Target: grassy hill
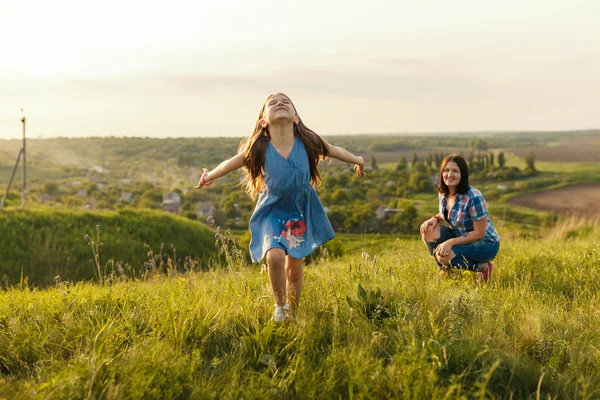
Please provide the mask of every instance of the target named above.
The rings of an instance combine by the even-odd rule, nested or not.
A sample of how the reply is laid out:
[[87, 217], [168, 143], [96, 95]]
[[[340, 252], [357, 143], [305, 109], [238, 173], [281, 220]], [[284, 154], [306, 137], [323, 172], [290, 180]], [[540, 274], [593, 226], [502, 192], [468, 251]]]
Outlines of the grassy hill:
[[[53, 284], [54, 280], [77, 280], [94, 278], [101, 271], [103, 275], [122, 269], [121, 275], [141, 274], [150, 269], [159, 267], [171, 258], [170, 268], [177, 267], [182, 270], [193, 263], [208, 263], [210, 256], [216, 252], [213, 232], [202, 224], [161, 212], [129, 210], [125, 211], [95, 213], [80, 211], [45, 210], [5, 210], [0, 213], [1, 240], [0, 245], [0, 275], [6, 284], [13, 284], [27, 278], [30, 284], [43, 285]], [[101, 243], [96, 249], [97, 259], [93, 247]], [[85, 240], [86, 234], [90, 240]]]
[[350, 398], [515, 398], [598, 398], [600, 394], [600, 228], [590, 223], [574, 223], [543, 233], [543, 239], [505, 238], [489, 285], [476, 283], [470, 273], [452, 275], [451, 279], [441, 279], [419, 240], [389, 240], [387, 246], [374, 245], [371, 237], [363, 236], [361, 249], [336, 260], [318, 257], [305, 270], [305, 288], [298, 320], [278, 326], [270, 321], [273, 301], [266, 274], [257, 265], [239, 270], [215, 269], [203, 272], [192, 271], [176, 276], [157, 275], [144, 280], [130, 280], [104, 285], [88, 283], [60, 283], [41, 291], [18, 286], [0, 292], [0, 397], [37, 398], [254, 398], [327, 399]]

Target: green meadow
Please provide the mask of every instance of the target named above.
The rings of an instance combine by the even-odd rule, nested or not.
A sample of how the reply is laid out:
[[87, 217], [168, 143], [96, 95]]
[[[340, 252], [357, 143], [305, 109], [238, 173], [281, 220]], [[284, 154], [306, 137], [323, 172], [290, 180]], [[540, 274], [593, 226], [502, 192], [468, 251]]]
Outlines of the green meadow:
[[[60, 211], [47, 209], [29, 210], [16, 210], [0, 212], [0, 224], [2, 235], [0, 243], [0, 276], [5, 285], [29, 283], [38, 286], [46, 286], [62, 280], [88, 280], [115, 274], [131, 276], [139, 276], [151, 270], [164, 266], [168, 256], [185, 268], [202, 268], [208, 266], [215, 251], [213, 233], [208, 227], [191, 220], [152, 210], [122, 210], [113, 212], [93, 213], [78, 210]], [[94, 252], [91, 245], [97, 247]]]
[[[323, 168], [324, 183], [319, 191], [338, 236], [305, 260], [303, 296], [297, 318], [278, 324], [271, 321], [273, 299], [264, 263], [249, 264], [247, 221], [253, 207], [234, 175], [204, 191], [189, 190], [197, 180], [200, 160], [215, 164], [236, 149], [238, 139], [145, 139], [121, 138], [57, 139], [32, 141], [28, 210], [20, 210], [19, 172], [0, 220], [0, 399], [558, 399], [600, 399], [600, 222], [535, 210], [508, 202], [512, 196], [600, 180], [599, 163], [568, 161], [577, 152], [565, 144], [565, 133], [512, 134], [455, 137], [397, 138], [390, 136], [336, 137], [334, 142], [366, 156], [377, 153], [367, 180], [351, 179], [348, 167], [332, 165]], [[473, 183], [487, 197], [491, 219], [503, 238], [490, 283], [482, 284], [472, 272], [455, 272], [442, 279], [416, 232], [421, 221], [437, 211], [437, 197], [430, 179], [437, 169], [427, 156], [431, 153], [466, 152], [479, 167]], [[183, 198], [180, 217], [160, 210], [163, 193], [175, 191]], [[17, 141], [7, 141], [0, 164], [0, 178], [8, 180]], [[211, 202], [218, 227], [207, 225], [197, 206]], [[581, 149], [599, 144], [597, 131], [578, 133]], [[538, 146], [535, 170], [515, 153]], [[381, 206], [403, 211], [384, 220], [375, 217]], [[120, 200], [123, 193], [132, 194], [133, 201]], [[501, 151], [506, 165], [497, 165]], [[560, 153], [565, 159], [550, 159]]]
[[600, 241], [600, 227], [594, 223], [569, 219], [532, 239], [511, 235], [503, 241], [490, 284], [480, 284], [472, 273], [456, 273], [443, 280], [419, 240], [371, 235], [339, 237], [349, 253], [337, 258], [322, 250], [305, 269], [305, 287], [298, 319], [277, 325], [270, 320], [273, 302], [266, 274], [260, 265], [224, 263], [204, 270], [191, 269], [174, 274], [156, 273], [134, 278], [98, 281], [58, 282], [44, 289], [16, 283], [0, 292], [0, 397], [26, 399], [55, 399], [275, 398], [287, 399], [390, 398], [472, 398], [591, 399], [600, 397]]

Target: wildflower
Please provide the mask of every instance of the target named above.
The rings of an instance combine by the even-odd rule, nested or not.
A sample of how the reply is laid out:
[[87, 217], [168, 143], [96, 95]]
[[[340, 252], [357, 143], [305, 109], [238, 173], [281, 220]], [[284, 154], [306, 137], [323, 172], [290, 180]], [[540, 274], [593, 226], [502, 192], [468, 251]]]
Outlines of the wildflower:
[[89, 241], [90, 240], [90, 236], [87, 234], [84, 235], [84, 240], [87, 241]]

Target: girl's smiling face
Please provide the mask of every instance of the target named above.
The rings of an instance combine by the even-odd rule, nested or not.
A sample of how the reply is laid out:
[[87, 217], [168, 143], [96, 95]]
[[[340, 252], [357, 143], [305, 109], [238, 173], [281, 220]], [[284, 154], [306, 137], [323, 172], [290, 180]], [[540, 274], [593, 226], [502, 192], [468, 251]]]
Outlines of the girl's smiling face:
[[456, 187], [461, 181], [461, 172], [459, 167], [457, 163], [453, 161], [449, 161], [444, 168], [442, 176], [445, 183], [452, 192], [455, 191]]
[[287, 121], [296, 122], [296, 112], [290, 99], [284, 95], [279, 93], [270, 97], [265, 104], [264, 108], [263, 119], [265, 121], [267, 126], [279, 121]]

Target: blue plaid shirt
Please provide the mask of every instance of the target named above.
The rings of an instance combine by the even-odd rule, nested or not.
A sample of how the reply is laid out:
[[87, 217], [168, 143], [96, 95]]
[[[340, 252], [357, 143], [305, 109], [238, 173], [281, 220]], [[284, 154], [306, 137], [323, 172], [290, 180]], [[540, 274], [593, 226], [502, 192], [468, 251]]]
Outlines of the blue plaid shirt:
[[447, 220], [444, 213], [447, 203], [445, 194], [439, 194], [439, 215], [447, 221], [457, 236], [464, 236], [466, 233], [474, 231], [473, 222], [486, 218], [487, 224], [485, 235], [483, 239], [496, 243], [500, 241], [500, 236], [488, 217], [487, 204], [481, 192], [470, 185], [467, 194], [457, 194], [455, 203], [451, 210], [449, 210]]

